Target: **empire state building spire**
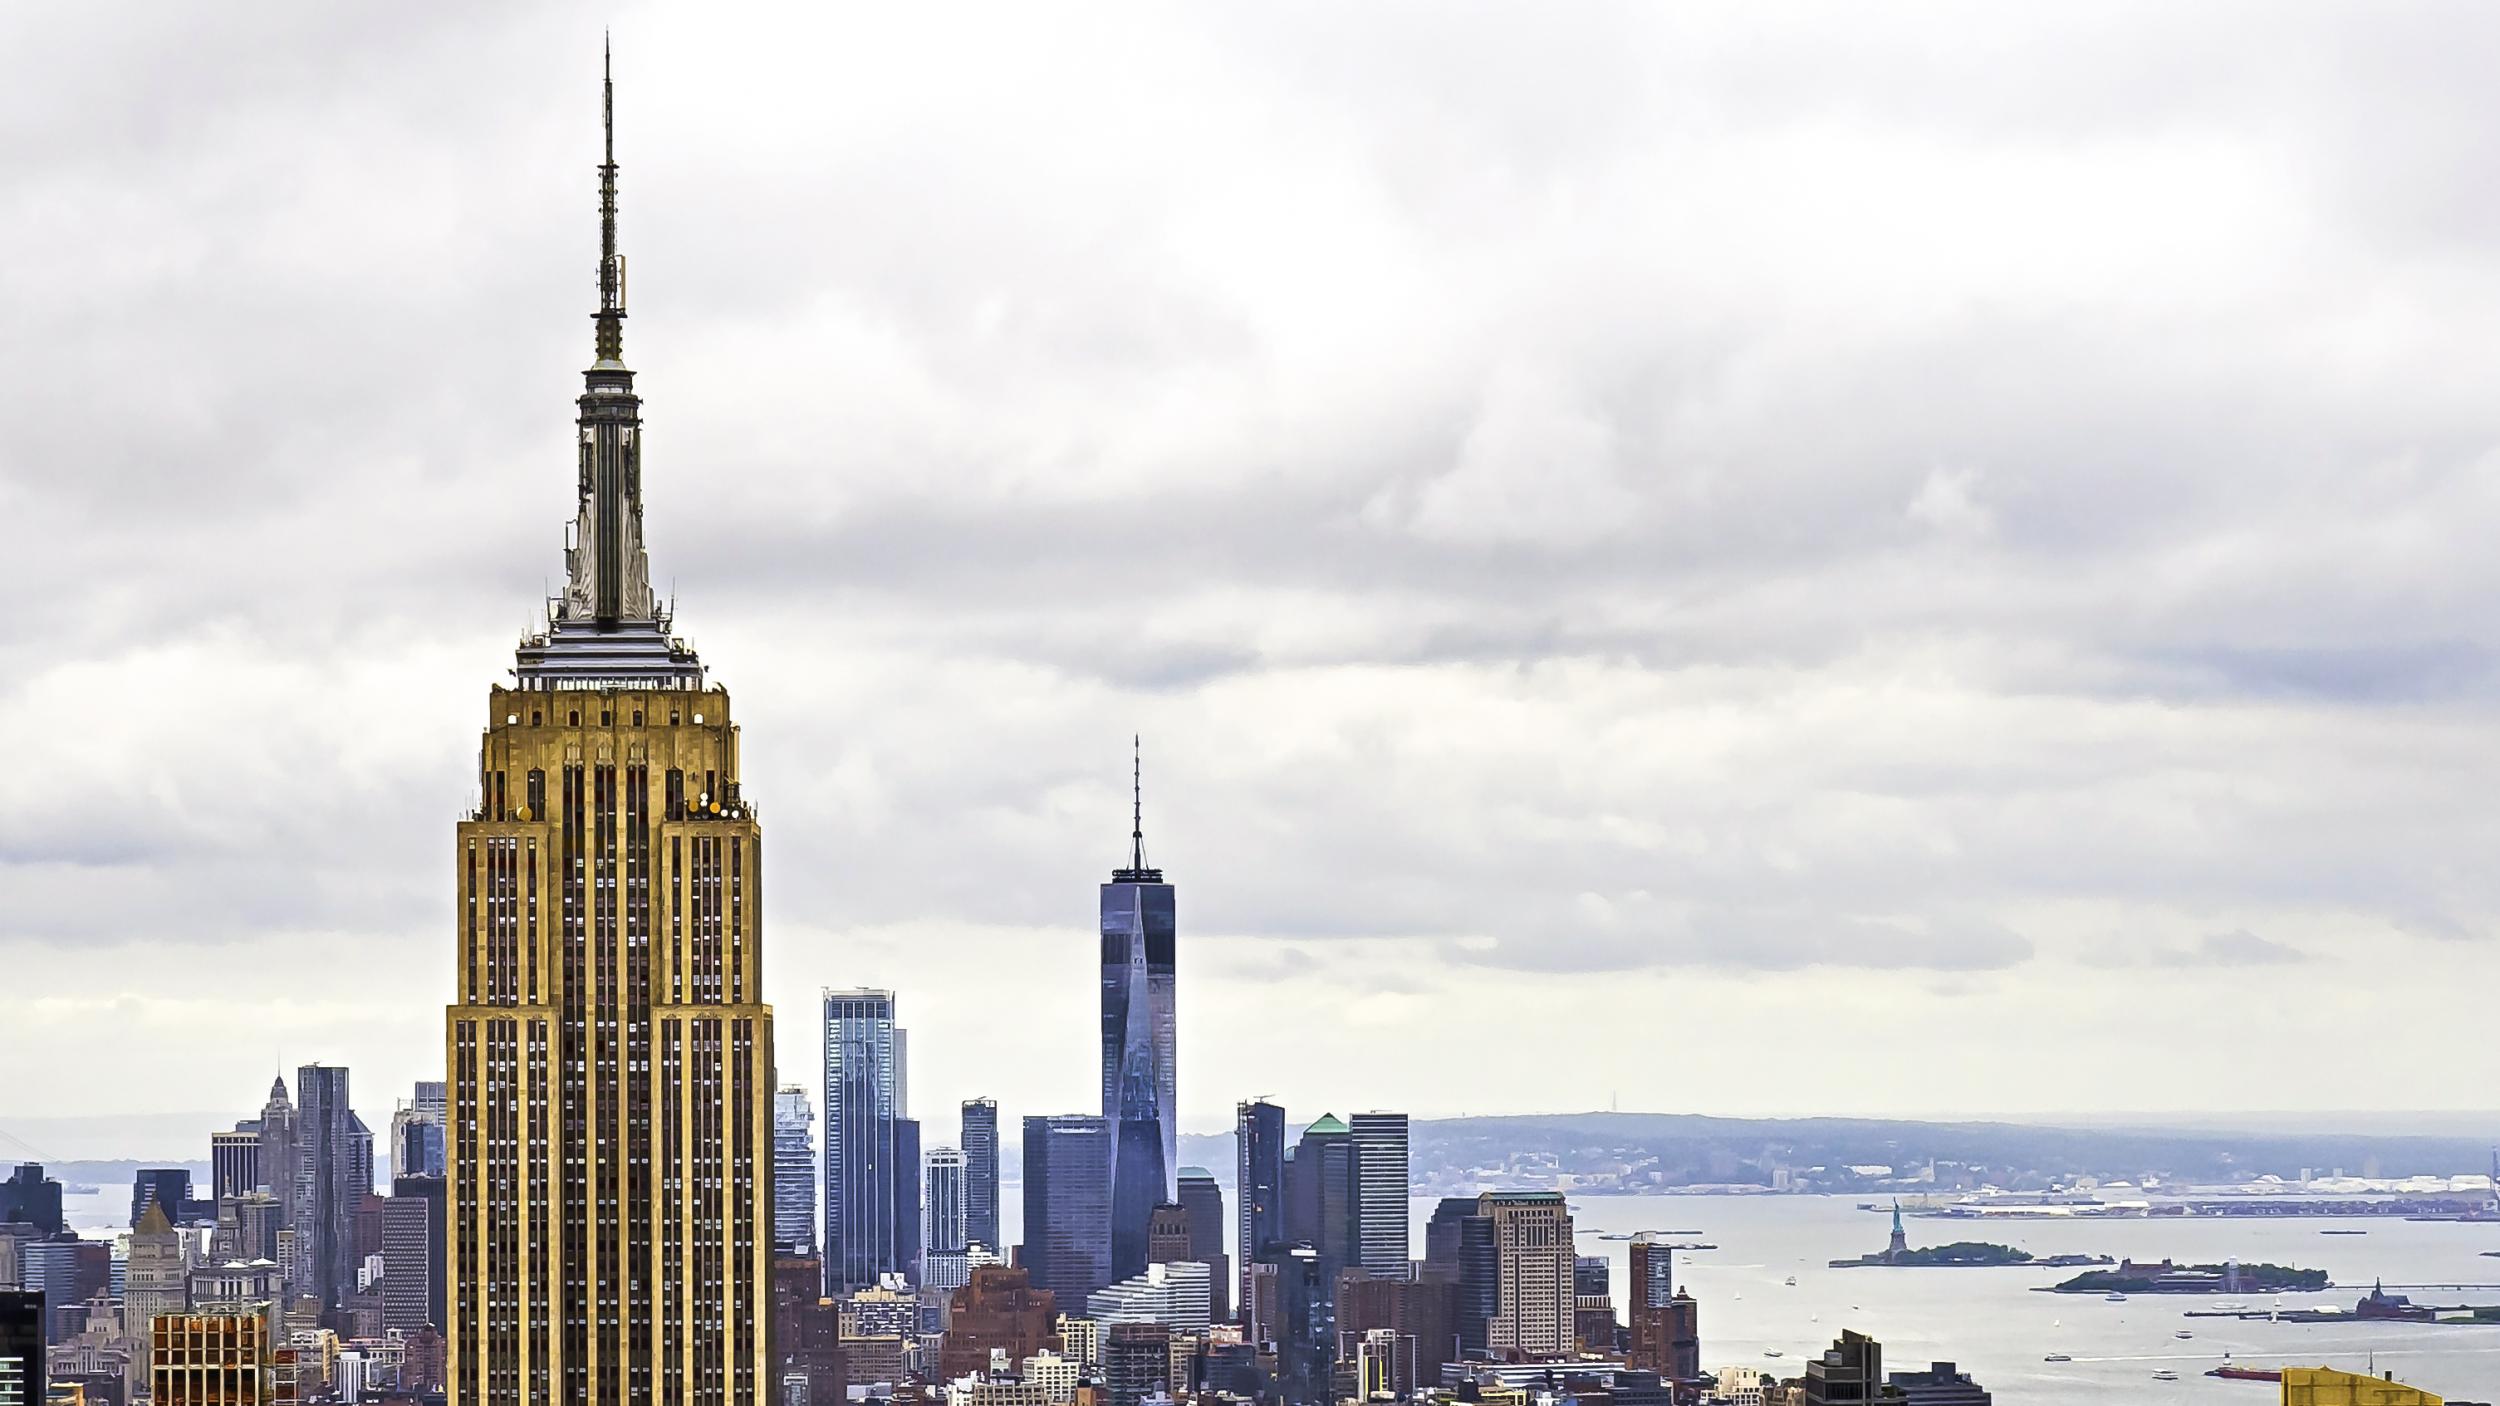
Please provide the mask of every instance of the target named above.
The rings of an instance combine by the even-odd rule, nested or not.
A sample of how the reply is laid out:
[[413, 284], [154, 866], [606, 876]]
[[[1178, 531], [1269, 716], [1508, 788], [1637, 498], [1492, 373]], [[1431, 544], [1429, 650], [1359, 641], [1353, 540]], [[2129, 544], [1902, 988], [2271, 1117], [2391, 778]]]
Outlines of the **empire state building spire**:
[[567, 532], [563, 594], [550, 601], [548, 632], [522, 641], [516, 671], [524, 687], [561, 687], [597, 681], [700, 688], [703, 671], [693, 652], [669, 636], [670, 615], [652, 588], [645, 547], [640, 448], [640, 401], [634, 390], [634, 374], [622, 361], [622, 329], [627, 303], [626, 259], [618, 252], [614, 93], [610, 58], [603, 46], [603, 160], [599, 167], [600, 246], [593, 364], [584, 371], [584, 390], [577, 402], [577, 512]]

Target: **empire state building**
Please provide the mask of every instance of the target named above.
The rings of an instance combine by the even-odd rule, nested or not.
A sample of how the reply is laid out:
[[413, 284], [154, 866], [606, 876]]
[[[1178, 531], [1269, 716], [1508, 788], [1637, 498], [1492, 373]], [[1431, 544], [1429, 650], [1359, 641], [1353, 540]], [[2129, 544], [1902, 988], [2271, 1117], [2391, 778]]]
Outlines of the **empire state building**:
[[457, 826], [457, 1000], [445, 1016], [450, 1109], [447, 1373], [453, 1406], [588, 1402], [742, 1406], [767, 1401], [774, 1070], [772, 1012], [762, 999], [760, 826], [742, 790], [732, 709], [653, 593], [644, 551], [640, 403], [621, 353], [627, 281], [617, 246], [612, 84], [607, 86], [595, 355], [578, 402], [578, 513], [567, 535], [565, 591], [548, 602], [546, 629], [520, 642], [512, 684], [491, 689], [474, 808]]

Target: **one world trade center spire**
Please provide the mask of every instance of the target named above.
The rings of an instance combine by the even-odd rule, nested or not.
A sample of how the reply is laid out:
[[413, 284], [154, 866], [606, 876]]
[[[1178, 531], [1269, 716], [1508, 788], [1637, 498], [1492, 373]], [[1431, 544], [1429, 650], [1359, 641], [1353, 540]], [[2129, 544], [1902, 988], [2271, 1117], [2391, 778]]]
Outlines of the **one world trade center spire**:
[[1175, 1066], [1175, 892], [1160, 870], [1146, 866], [1142, 836], [1142, 761], [1133, 759], [1132, 849], [1128, 860], [1099, 891], [1102, 958], [1102, 1115], [1112, 1135], [1111, 1270], [1115, 1279], [1143, 1273], [1148, 1255], [1148, 1225], [1155, 1206], [1176, 1201], [1177, 1149]]

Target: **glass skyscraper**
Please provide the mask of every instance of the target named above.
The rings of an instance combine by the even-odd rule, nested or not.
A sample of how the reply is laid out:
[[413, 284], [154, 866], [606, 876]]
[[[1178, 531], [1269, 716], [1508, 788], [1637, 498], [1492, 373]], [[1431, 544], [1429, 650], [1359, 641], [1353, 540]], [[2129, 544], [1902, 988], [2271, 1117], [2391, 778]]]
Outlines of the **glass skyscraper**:
[[858, 989], [823, 993], [824, 1060], [823, 1251], [826, 1291], [834, 1295], [876, 1286], [882, 1274], [907, 1272], [918, 1251], [917, 1199], [918, 1165], [917, 1126], [908, 1124], [904, 1104], [903, 1033], [897, 1026], [893, 991]]
[[1377, 1278], [1402, 1280], [1411, 1277], [1409, 1181], [1409, 1116], [1400, 1112], [1357, 1112], [1350, 1119], [1356, 1194], [1356, 1264]]
[[780, 1254], [813, 1255], [816, 1244], [816, 1174], [814, 1144], [814, 1110], [803, 1087], [783, 1084], [776, 1093], [774, 1132], [775, 1195], [772, 1222], [773, 1249]]
[[967, 1245], [966, 1156], [959, 1148], [941, 1147], [929, 1149], [924, 1157], [923, 1226], [922, 1246], [925, 1253], [954, 1253], [963, 1251]]
[[1023, 1120], [1023, 1263], [1034, 1287], [1052, 1291], [1063, 1304], [1081, 1303], [1086, 1295], [1114, 1281], [1110, 1260], [1111, 1164], [1109, 1133], [1103, 1119], [1090, 1115], [1029, 1116]]
[[1000, 1176], [997, 1104], [990, 1098], [975, 1098], [962, 1103], [961, 1146], [965, 1160], [965, 1203], [967, 1241], [1002, 1253], [1000, 1222]]
[[1102, 1119], [1113, 1137], [1109, 1161], [1111, 1262], [1114, 1275], [1124, 1278], [1141, 1273], [1147, 1261], [1147, 1227], [1154, 1206], [1175, 1201], [1178, 1164], [1175, 1064], [1175, 894], [1159, 869], [1147, 867], [1142, 842], [1142, 788], [1133, 791], [1132, 854], [1100, 889], [1102, 1062]]
[[1262, 1100], [1237, 1104], [1236, 1148], [1237, 1156], [1236, 1198], [1238, 1223], [1234, 1250], [1240, 1266], [1237, 1287], [1242, 1314], [1250, 1312], [1252, 1268], [1271, 1246], [1284, 1241], [1287, 1231], [1285, 1192], [1285, 1110]]

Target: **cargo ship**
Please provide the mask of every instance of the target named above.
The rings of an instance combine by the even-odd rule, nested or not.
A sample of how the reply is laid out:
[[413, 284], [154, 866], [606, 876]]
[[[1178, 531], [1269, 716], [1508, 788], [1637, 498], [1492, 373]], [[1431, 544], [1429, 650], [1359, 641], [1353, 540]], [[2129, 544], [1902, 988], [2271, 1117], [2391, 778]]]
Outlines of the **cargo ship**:
[[2283, 1379], [2281, 1369], [2259, 1368], [2226, 1364], [2208, 1370], [2205, 1375], [2222, 1379], [2279, 1382]]

